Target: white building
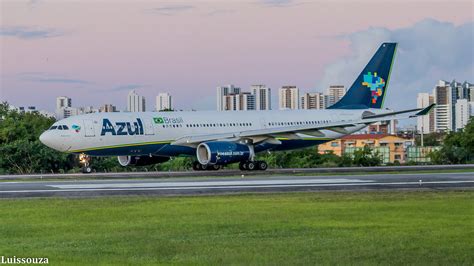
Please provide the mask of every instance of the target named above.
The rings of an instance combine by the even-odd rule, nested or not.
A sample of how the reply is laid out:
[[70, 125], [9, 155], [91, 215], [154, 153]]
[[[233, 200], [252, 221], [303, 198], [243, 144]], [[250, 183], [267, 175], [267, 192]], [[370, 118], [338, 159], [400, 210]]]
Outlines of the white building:
[[35, 106], [21, 107], [16, 107], [12, 105], [9, 105], [9, 110], [14, 110], [18, 112], [27, 113], [37, 113], [47, 117], [54, 118], [56, 117], [55, 113], [53, 113], [43, 110], [37, 110]]
[[[434, 118], [434, 114], [433, 110], [430, 114], [423, 116], [419, 116], [417, 119], [417, 131], [424, 134], [428, 134], [433, 132], [435, 131]], [[417, 108], [423, 108], [427, 107], [434, 102], [434, 100], [433, 96], [428, 93], [418, 93], [417, 100]]]
[[271, 110], [271, 89], [266, 87], [265, 85], [252, 85], [251, 87], [251, 91], [255, 98], [255, 110]]
[[346, 91], [345, 87], [342, 85], [331, 85], [327, 90], [327, 96], [328, 96], [327, 100], [326, 107], [328, 107], [336, 103], [337, 102], [345, 95]]
[[68, 97], [64, 96], [58, 96], [56, 100], [56, 110], [59, 109], [66, 107], [72, 107], [72, 99]]
[[223, 110], [228, 111], [236, 111], [240, 110], [242, 111], [251, 110], [255, 110], [255, 96], [252, 94], [248, 92], [244, 92], [244, 93], [235, 94], [231, 94], [224, 96]]
[[73, 108], [72, 107], [72, 99], [68, 97], [64, 96], [60, 96], [56, 98], [56, 105], [55, 116], [58, 120], [66, 118], [72, 115], [76, 115], [77, 111]]
[[301, 109], [325, 109], [326, 107], [326, 98], [324, 94], [318, 92], [316, 93], [305, 93], [301, 98]]
[[453, 125], [453, 113], [454, 107], [452, 103], [452, 97], [453, 95], [451, 86], [446, 82], [440, 80], [437, 86], [433, 90], [433, 95], [435, 104], [436, 102], [434, 117], [435, 127], [435, 131], [439, 132], [442, 131], [450, 131], [454, 130]]
[[172, 108], [172, 96], [168, 93], [159, 93], [157, 97], [156, 98], [156, 110], [158, 111], [167, 110], [171, 110]]
[[142, 96], [138, 95], [135, 91], [136, 90], [132, 90], [128, 95], [127, 100], [127, 111], [130, 112], [145, 112], [146, 109], [145, 104], [145, 98]]
[[79, 114], [79, 110], [76, 108], [66, 106], [56, 110], [56, 119], [59, 120], [70, 117], [70, 116], [74, 116]]
[[224, 97], [230, 94], [239, 94], [241, 91], [241, 89], [231, 84], [229, 85], [217, 87], [217, 93], [216, 97], [217, 103], [217, 109], [218, 111], [222, 111], [225, 110], [224, 105]]
[[99, 112], [117, 112], [117, 110], [116, 106], [115, 106], [111, 104], [105, 104], [99, 108]]
[[299, 89], [295, 86], [284, 86], [279, 89], [279, 109], [299, 109]]
[[455, 105], [455, 114], [456, 118], [455, 119], [456, 123], [455, 126], [455, 130], [457, 131], [464, 128], [467, 124], [468, 123], [470, 118], [473, 114], [474, 110], [472, 110], [473, 105], [474, 107], [474, 102], [468, 102], [468, 99], [458, 99]]

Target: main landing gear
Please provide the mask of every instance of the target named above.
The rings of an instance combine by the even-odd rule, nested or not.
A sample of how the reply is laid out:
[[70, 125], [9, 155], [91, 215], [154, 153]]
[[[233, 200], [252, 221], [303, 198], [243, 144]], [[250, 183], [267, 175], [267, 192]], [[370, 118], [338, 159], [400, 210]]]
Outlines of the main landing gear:
[[268, 164], [264, 161], [247, 161], [245, 162], [240, 162], [239, 165], [239, 169], [243, 171], [248, 171], [261, 170], [265, 170], [268, 168]]
[[90, 160], [91, 160], [90, 156], [87, 155], [82, 153], [82, 154], [79, 155], [79, 163], [83, 165], [81, 169], [83, 173], [91, 173], [92, 171], [92, 169], [90, 165]]
[[218, 165], [208, 165], [210, 164], [204, 165], [202, 164], [197, 161], [194, 161], [193, 164], [193, 170], [198, 171], [205, 171], [218, 170], [222, 168], [222, 166]]
[[[246, 161], [244, 162], [240, 162], [239, 165], [239, 169], [243, 171], [249, 171], [260, 170], [264, 171], [268, 168], [268, 164], [264, 161]], [[221, 165], [211, 165], [209, 164], [205, 165], [201, 164], [197, 161], [194, 161], [192, 166], [194, 171], [210, 171], [223, 169]]]

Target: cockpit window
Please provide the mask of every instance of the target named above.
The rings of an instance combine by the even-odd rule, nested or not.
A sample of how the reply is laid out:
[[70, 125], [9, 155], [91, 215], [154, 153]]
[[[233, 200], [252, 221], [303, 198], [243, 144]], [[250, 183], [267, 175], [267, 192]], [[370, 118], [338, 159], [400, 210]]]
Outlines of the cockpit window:
[[57, 130], [55, 129], [60, 130], [69, 130], [69, 127], [66, 125], [61, 125], [57, 126], [52, 126], [48, 129], [51, 130]]

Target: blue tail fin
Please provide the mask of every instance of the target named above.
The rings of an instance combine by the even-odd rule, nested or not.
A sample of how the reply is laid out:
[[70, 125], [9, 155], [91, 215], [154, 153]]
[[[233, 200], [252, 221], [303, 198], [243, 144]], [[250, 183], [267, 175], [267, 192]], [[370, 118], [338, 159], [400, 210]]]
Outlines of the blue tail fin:
[[377, 108], [379, 109], [383, 107], [384, 99], [388, 85], [389, 79], [397, 44], [395, 43], [383, 43], [347, 92], [338, 102], [327, 108], [330, 109], [356, 109]]

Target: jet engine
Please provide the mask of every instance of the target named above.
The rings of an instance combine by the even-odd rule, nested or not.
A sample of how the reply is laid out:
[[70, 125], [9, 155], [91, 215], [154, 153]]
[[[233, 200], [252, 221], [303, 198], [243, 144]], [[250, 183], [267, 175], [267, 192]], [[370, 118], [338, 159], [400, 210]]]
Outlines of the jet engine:
[[167, 161], [171, 158], [167, 157], [161, 156], [118, 156], [118, 161], [121, 166], [144, 166], [153, 164], [162, 163]]
[[250, 146], [238, 143], [225, 141], [213, 141], [199, 144], [196, 151], [198, 160], [200, 164], [207, 165], [224, 165], [237, 162], [246, 161], [251, 159], [253, 155], [253, 150]]

